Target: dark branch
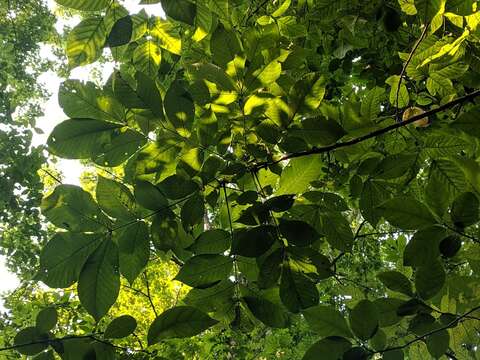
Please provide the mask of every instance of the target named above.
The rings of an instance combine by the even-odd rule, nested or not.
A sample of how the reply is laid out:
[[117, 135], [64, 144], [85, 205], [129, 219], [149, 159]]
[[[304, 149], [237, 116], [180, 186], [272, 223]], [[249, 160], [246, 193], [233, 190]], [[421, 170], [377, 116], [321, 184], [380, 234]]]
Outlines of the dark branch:
[[387, 133], [391, 131], [411, 124], [419, 120], [433, 115], [451, 108], [457, 105], [473, 99], [480, 96], [480, 90], [477, 90], [472, 93], [466, 95], [422, 114], [414, 116], [408, 120], [393, 124], [384, 128], [376, 130], [365, 135], [352, 139], [348, 141], [340, 142], [330, 145], [322, 147], [315, 147], [309, 150], [288, 154], [275, 161], [258, 163], [253, 166], [254, 171], [291, 159], [310, 155], [326, 153], [341, 148], [352, 146], [367, 140]]
[[418, 336], [402, 345], [395, 346], [387, 348], [383, 350], [373, 352], [373, 354], [379, 354], [395, 350], [400, 350], [405, 348], [416, 342], [423, 340], [430, 336], [454, 326], [459, 322], [464, 319], [468, 319], [470, 314], [474, 313], [476, 311], [480, 310], [480, 306], [478, 306], [458, 317], [446, 325], [431, 331], [423, 335]]

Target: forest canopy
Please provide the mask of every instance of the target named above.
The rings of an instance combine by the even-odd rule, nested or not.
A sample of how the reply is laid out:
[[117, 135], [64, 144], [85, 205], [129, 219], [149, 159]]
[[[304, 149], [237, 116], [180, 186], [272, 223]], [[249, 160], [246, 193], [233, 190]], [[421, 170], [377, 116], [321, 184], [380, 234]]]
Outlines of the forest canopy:
[[[240, 359], [366, 360], [371, 359], [480, 359], [480, 123], [480, 14], [476, 0], [142, 0], [143, 10], [132, 14], [121, 0], [59, 0], [54, 14], [42, 0], [0, 0], [0, 251], [21, 281], [20, 288], [4, 296], [5, 311], [0, 318], [0, 358], [49, 360]], [[45, 71], [55, 71], [65, 77], [58, 91], [58, 102], [65, 116], [39, 148], [31, 145], [32, 132], [41, 132], [34, 124], [48, 95], [37, 79]], [[81, 186], [64, 183], [55, 159], [76, 159], [88, 169]], [[72, 70], [90, 65], [99, 69], [114, 68], [107, 80], [80, 81], [70, 76]], [[81, 21], [61, 34], [55, 31], [55, 18], [77, 16]], [[46, 42], [55, 48], [59, 64], [43, 59], [40, 50]], [[166, 16], [148, 15], [148, 7], [160, 4]]]

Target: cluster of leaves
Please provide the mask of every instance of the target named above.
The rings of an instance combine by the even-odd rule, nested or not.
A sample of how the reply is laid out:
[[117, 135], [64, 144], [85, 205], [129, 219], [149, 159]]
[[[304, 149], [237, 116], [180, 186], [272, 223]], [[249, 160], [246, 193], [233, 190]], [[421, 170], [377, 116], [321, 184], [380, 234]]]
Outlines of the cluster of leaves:
[[45, 161], [41, 148], [31, 149], [32, 132], [37, 117], [41, 115], [40, 103], [46, 99], [47, 95], [42, 86], [37, 81], [39, 75], [53, 66], [51, 62], [43, 60], [40, 56], [40, 43], [49, 41], [54, 31], [53, 28], [54, 18], [41, 0], [13, 1], [1, 0], [0, 5], [0, 46], [2, 50], [0, 54], [0, 254], [7, 255], [7, 262], [10, 268], [25, 278], [30, 278], [34, 273], [34, 268], [38, 265], [39, 245], [45, 241], [45, 234], [42, 229], [38, 207], [41, 201], [43, 185], [37, 171]]
[[[59, 4], [90, 13], [67, 37], [66, 51], [71, 67], [94, 63], [107, 48], [118, 66], [103, 87], [68, 79], [60, 88], [59, 102], [69, 119], [59, 124], [47, 140], [52, 155], [72, 159], [85, 159], [111, 172], [112, 176], [99, 176], [94, 196], [78, 186], [60, 185], [42, 201], [42, 213], [59, 230], [43, 249], [36, 279], [55, 289], [76, 285], [81, 306], [98, 322], [107, 315], [117, 299], [123, 278], [133, 284], [154, 256], [166, 256], [180, 266], [175, 279], [190, 287], [188, 293], [174, 306], [157, 315], [144, 335], [149, 349], [135, 346], [135, 314], [123, 315], [110, 322], [101, 334], [95, 326], [87, 334], [58, 337], [41, 323], [18, 332], [13, 347], [21, 353], [50, 359], [55, 351], [62, 359], [132, 359], [155, 358], [159, 347], [173, 338], [189, 338], [205, 331], [229, 328], [241, 331], [253, 325], [287, 329], [295, 321], [305, 321], [320, 338], [305, 353], [302, 359], [383, 359], [478, 358], [479, 284], [479, 179], [478, 146], [480, 106], [474, 104], [480, 82], [479, 14], [475, 0], [324, 1], [144, 0], [143, 4], [161, 3], [168, 18], [150, 17], [143, 11], [132, 15], [115, 0], [56, 0]], [[400, 123], [404, 109], [412, 106], [423, 107], [426, 112]], [[116, 338], [133, 337], [128, 346], [118, 346]], [[430, 127], [415, 127], [428, 115]]]

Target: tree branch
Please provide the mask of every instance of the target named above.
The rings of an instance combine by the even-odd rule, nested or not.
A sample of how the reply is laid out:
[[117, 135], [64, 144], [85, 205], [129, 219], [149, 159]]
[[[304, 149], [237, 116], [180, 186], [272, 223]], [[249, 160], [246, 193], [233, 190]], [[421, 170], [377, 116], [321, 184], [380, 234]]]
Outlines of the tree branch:
[[470, 314], [474, 313], [476, 311], [480, 310], [480, 306], [477, 306], [460, 316], [455, 319], [446, 325], [440, 328], [430, 331], [423, 335], [415, 337], [415, 338], [402, 345], [395, 346], [387, 348], [379, 351], [375, 351], [371, 354], [381, 354], [390, 351], [397, 350], [401, 350], [409, 346], [414, 343], [424, 339], [439, 332], [447, 329], [456, 324], [462, 320], [468, 318]]
[[310, 155], [326, 153], [341, 148], [352, 146], [367, 140], [387, 133], [393, 130], [406, 126], [426, 117], [428, 117], [451, 108], [457, 105], [473, 99], [480, 96], [480, 89], [473, 92], [422, 114], [416, 115], [405, 121], [396, 123], [350, 140], [322, 147], [313, 147], [312, 149], [304, 151], [287, 154], [277, 160], [269, 162], [269, 161], [258, 163], [253, 165], [252, 170], [257, 171], [263, 168], [291, 159]]

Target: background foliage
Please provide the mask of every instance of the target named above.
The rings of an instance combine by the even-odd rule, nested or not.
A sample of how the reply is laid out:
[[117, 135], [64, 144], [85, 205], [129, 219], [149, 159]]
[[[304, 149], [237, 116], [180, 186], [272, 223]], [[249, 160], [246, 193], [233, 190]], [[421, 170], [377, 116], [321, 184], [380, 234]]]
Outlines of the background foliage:
[[[144, 11], [132, 15], [116, 0], [56, 0], [61, 5], [80, 12], [84, 19], [66, 35], [65, 48], [70, 68], [107, 60], [115, 61], [115, 70], [103, 86], [70, 79], [61, 84], [58, 101], [68, 118], [53, 129], [46, 145], [51, 156], [85, 161], [97, 169], [83, 188], [59, 183], [41, 202], [42, 213], [56, 230], [42, 249], [31, 292], [12, 294], [12, 312], [5, 319], [4, 351], [44, 359], [189, 359], [228, 358], [343, 359], [479, 359], [479, 227], [480, 166], [478, 162], [480, 54], [478, 2], [471, 0], [327, 1], [142, 0], [145, 5], [161, 2], [167, 18], [149, 16]], [[55, 290], [38, 289], [37, 280]]]

